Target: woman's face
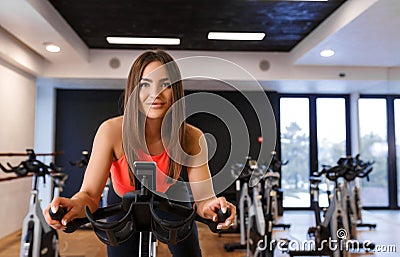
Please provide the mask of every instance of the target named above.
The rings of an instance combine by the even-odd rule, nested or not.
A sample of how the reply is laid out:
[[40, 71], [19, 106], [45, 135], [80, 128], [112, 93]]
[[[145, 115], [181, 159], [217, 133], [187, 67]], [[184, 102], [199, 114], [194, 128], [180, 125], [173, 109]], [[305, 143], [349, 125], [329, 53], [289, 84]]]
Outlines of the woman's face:
[[167, 72], [165, 68], [161, 62], [155, 61], [148, 64], [145, 68], [141, 79], [139, 83], [139, 95], [140, 105], [141, 111], [145, 114], [147, 118], [152, 119], [162, 119], [172, 105], [172, 91], [171, 82]]

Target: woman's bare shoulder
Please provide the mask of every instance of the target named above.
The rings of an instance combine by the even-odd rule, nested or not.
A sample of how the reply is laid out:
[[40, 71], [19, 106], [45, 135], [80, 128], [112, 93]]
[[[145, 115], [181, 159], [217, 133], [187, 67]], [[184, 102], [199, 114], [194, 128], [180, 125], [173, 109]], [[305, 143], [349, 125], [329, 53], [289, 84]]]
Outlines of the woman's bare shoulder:
[[198, 128], [192, 125], [188, 124], [186, 124], [185, 131], [185, 142], [186, 148], [185, 148], [187, 152], [193, 154], [193, 153], [197, 153], [199, 150], [200, 144], [200, 140], [203, 135], [203, 132]]
[[95, 137], [96, 146], [100, 146], [104, 150], [109, 149], [113, 156], [114, 160], [119, 159], [124, 153], [122, 147], [122, 120], [123, 120], [122, 116], [111, 118], [106, 120], [100, 125]]
[[115, 127], [117, 126], [121, 127], [122, 126], [123, 116], [115, 116], [117, 117], [113, 117], [106, 120], [101, 123], [101, 126], [111, 127]]
[[123, 116], [119, 116], [111, 118], [110, 118], [106, 120], [103, 122], [102, 123], [99, 128], [98, 133], [105, 134], [109, 136], [115, 135], [120, 137], [122, 133], [122, 126]]
[[190, 124], [186, 124], [185, 130], [186, 134], [187, 141], [188, 140], [198, 140], [203, 134], [203, 132], [198, 128]]

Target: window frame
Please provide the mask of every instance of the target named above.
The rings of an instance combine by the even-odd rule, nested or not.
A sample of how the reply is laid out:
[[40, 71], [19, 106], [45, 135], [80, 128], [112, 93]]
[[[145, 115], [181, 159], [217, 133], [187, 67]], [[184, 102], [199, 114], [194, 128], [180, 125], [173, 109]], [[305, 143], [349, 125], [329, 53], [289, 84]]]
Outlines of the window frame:
[[[329, 98], [342, 97], [345, 99], [346, 111], [346, 154], [350, 156], [352, 152], [351, 145], [352, 140], [351, 135], [351, 120], [350, 99], [350, 94], [308, 94], [286, 93], [278, 93], [276, 116], [277, 133], [278, 133], [276, 149], [278, 157], [279, 159], [281, 156], [281, 148], [280, 135], [281, 131], [280, 124], [280, 98], [285, 97], [295, 98], [296, 97], [309, 98], [310, 122], [310, 173], [315, 167], [318, 168], [318, 155], [317, 134], [316, 127], [317, 123], [316, 116], [316, 98]], [[382, 98], [386, 99], [387, 109], [387, 130], [388, 152], [388, 206], [363, 206], [364, 209], [369, 210], [385, 210], [389, 209], [400, 210], [400, 205], [398, 193], [400, 189], [398, 187], [398, 174], [397, 169], [395, 124], [394, 103], [395, 98], [400, 100], [400, 95], [383, 95], [359, 94], [357, 101], [362, 98]], [[310, 207], [286, 207], [285, 210], [310, 210]]]
[[[277, 109], [277, 113], [276, 117], [278, 117], [276, 124], [277, 126], [278, 137], [279, 141], [277, 145], [277, 152], [278, 158], [281, 158], [281, 147], [280, 136], [281, 132], [280, 113], [280, 102], [281, 98], [308, 98], [309, 102], [309, 135], [310, 139], [309, 160], [310, 165], [309, 170], [310, 174], [314, 171], [318, 170], [319, 165], [318, 160], [318, 151], [317, 128], [317, 116], [316, 103], [318, 98], [343, 98], [345, 101], [345, 107], [346, 141], [345, 145], [346, 151], [346, 155], [351, 155], [351, 143], [350, 102], [350, 95], [344, 94], [288, 94], [278, 94], [278, 101], [279, 105]], [[285, 207], [285, 210], [310, 210], [311, 206], [307, 207]], [[310, 203], [311, 201], [311, 194], [310, 196]]]

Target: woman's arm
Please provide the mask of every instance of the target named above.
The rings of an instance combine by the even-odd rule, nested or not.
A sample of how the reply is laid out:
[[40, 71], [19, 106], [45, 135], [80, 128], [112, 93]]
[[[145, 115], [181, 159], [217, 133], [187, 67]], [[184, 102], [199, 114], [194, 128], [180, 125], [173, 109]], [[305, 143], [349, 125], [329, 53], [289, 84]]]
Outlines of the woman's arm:
[[219, 224], [219, 229], [225, 229], [230, 226], [236, 214], [236, 207], [230, 203], [223, 197], [216, 197], [214, 191], [208, 164], [208, 157], [207, 144], [204, 136], [202, 132], [194, 127], [190, 126], [188, 130], [189, 159], [187, 163], [187, 171], [192, 193], [198, 208], [198, 214], [207, 219], [211, 219], [216, 222], [217, 216], [216, 211], [220, 208], [224, 214], [229, 207], [231, 214], [224, 223]]
[[[84, 209], [87, 205], [92, 212], [98, 208], [98, 204], [103, 190], [108, 178], [113, 157], [114, 148], [115, 142], [121, 142], [121, 138], [117, 138], [122, 134], [118, 129], [118, 120], [112, 119], [103, 123], [99, 128], [96, 134], [93, 144], [92, 151], [88, 165], [86, 169], [82, 185], [79, 192], [70, 198], [58, 197], [53, 200], [49, 207], [44, 210], [44, 214], [47, 222], [55, 228], [62, 228], [70, 221], [75, 218], [85, 216]], [[48, 213], [50, 208], [51, 208], [54, 213], [60, 206], [66, 208], [67, 212], [62, 219], [61, 224], [57, 221], [51, 219]]]

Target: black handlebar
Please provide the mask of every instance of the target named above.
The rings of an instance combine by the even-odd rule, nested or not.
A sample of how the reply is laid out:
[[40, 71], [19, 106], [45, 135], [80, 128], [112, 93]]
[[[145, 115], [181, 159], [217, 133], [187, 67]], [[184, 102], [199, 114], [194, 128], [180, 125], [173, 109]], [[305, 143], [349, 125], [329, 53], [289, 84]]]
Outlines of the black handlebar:
[[[167, 199], [159, 197], [153, 196], [145, 201], [137, 201], [136, 197], [134, 201], [130, 201], [134, 198], [129, 196], [127, 197], [124, 196], [122, 202], [120, 203], [97, 209], [94, 213], [91, 213], [87, 206], [85, 210], [87, 218], [77, 218], [69, 222], [68, 223], [64, 232], [71, 233], [75, 231], [83, 225], [90, 222], [95, 226], [97, 226], [101, 229], [108, 229], [112, 230], [118, 227], [125, 227], [115, 222], [110, 223], [104, 222], [100, 222], [99, 220], [119, 214], [124, 214], [125, 217], [129, 215], [133, 217], [141, 211], [151, 213], [149, 210], [156, 206], [160, 207], [164, 210], [173, 209], [179, 212], [188, 212], [188, 208], [188, 207], [173, 203]], [[188, 219], [187, 222], [182, 222], [179, 226], [179, 222], [162, 220], [163, 226], [171, 224], [171, 226], [179, 227], [180, 226], [187, 226], [184, 223], [194, 222], [194, 220], [201, 222], [207, 225], [212, 232], [217, 233], [220, 231], [217, 227], [218, 223], [224, 222], [231, 214], [229, 207], [224, 215], [221, 210], [217, 210], [218, 220], [215, 222], [201, 217], [195, 213], [194, 219]], [[65, 207], [60, 206], [55, 214], [50, 209], [49, 214], [52, 219], [60, 221], [67, 211]], [[143, 228], [142, 224], [134, 224], [140, 219], [132, 218], [133, 222], [133, 227]], [[150, 217], [140, 217], [142, 222]], [[196, 207], [189, 210], [191, 212], [196, 212]]]
[[67, 210], [65, 207], [62, 207], [60, 206], [57, 211], [56, 213], [53, 213], [51, 209], [49, 210], [49, 214], [52, 219], [55, 220], [61, 221], [61, 220], [64, 216], [66, 214]]
[[284, 166], [288, 164], [289, 162], [289, 160], [287, 160], [283, 162], [278, 159], [277, 154], [275, 151], [272, 151], [272, 158], [271, 162], [269, 166], [269, 168], [276, 172], [279, 172], [282, 166]]
[[362, 178], [366, 177], [369, 182], [369, 175], [372, 171], [374, 162], [365, 162], [360, 159], [360, 155], [359, 154], [354, 158], [350, 156], [346, 157], [341, 157], [337, 162], [338, 165], [332, 167], [328, 165], [322, 165], [323, 169], [319, 172], [313, 172], [313, 176], [319, 177], [325, 175], [327, 179], [334, 181], [341, 177], [348, 181], [352, 181], [357, 177]]
[[[245, 164], [237, 163], [231, 166], [231, 170], [232, 176], [241, 181], [248, 182], [251, 177], [259, 178], [263, 179], [267, 178], [271, 179], [275, 179], [280, 177], [280, 171], [281, 167], [286, 165], [290, 162], [288, 160], [281, 162], [278, 158], [275, 151], [271, 151], [272, 158], [270, 163], [264, 163], [261, 165], [257, 165], [254, 167], [249, 163], [253, 162], [257, 164], [255, 160], [248, 156], [247, 155]], [[271, 176], [272, 173], [278, 174], [274, 176]], [[265, 175], [268, 174], [268, 176]]]
[[[217, 223], [207, 219], [203, 218], [196, 214], [195, 220], [207, 225], [212, 232], [217, 233], [221, 230], [217, 229], [218, 223], [224, 222], [231, 214], [230, 209], [227, 209], [226, 214], [222, 213], [222, 210], [218, 209], [217, 213], [218, 217]], [[116, 206], [108, 206], [109, 209], [103, 210], [98, 209], [97, 211], [92, 214], [95, 219], [102, 219], [121, 213], [122, 209], [120, 205]], [[73, 233], [82, 226], [90, 222], [88, 218], [77, 218], [69, 222], [68, 223], [64, 232], [67, 233]], [[65, 208], [60, 207], [55, 214], [50, 211], [50, 215], [52, 219], [61, 221], [62, 217], [64, 216], [66, 212]]]
[[[92, 215], [96, 220], [106, 218], [120, 213], [124, 210], [121, 203], [118, 204], [110, 205], [110, 206], [96, 210]], [[69, 222], [68, 223], [65, 230], [63, 231], [66, 233], [70, 233], [74, 232], [82, 226], [90, 222], [88, 218], [86, 217], [84, 218], [77, 218]], [[56, 213], [53, 213], [50, 208], [49, 214], [52, 219], [55, 220], [61, 221], [64, 216], [67, 212], [67, 209], [64, 207], [59, 207]]]
[[201, 217], [198, 215], [196, 215], [195, 220], [203, 223], [207, 225], [212, 232], [217, 233], [220, 231], [217, 227], [218, 223], [221, 223], [225, 221], [231, 214], [231, 213], [230, 209], [227, 209], [226, 214], [222, 213], [222, 210], [218, 209], [217, 213], [218, 217], [217, 222], [214, 222], [208, 219], [205, 219]]
[[25, 176], [29, 173], [33, 173], [37, 176], [44, 176], [50, 174], [54, 172], [60, 172], [62, 168], [55, 167], [57, 166], [53, 163], [49, 163], [51, 164], [47, 165], [40, 161], [36, 159], [36, 155], [33, 149], [27, 149], [26, 152], [27, 150], [28, 159], [22, 162], [16, 166], [12, 166], [11, 164], [7, 162], [8, 169], [5, 167], [0, 163], [0, 168], [3, 172], [8, 173], [14, 173], [18, 176], [23, 177], [21, 176]]
[[89, 161], [89, 152], [85, 150], [83, 152], [82, 150], [81, 156], [82, 154], [82, 158], [78, 161], [69, 161], [70, 165], [75, 166], [79, 168], [82, 168], [87, 166]]

